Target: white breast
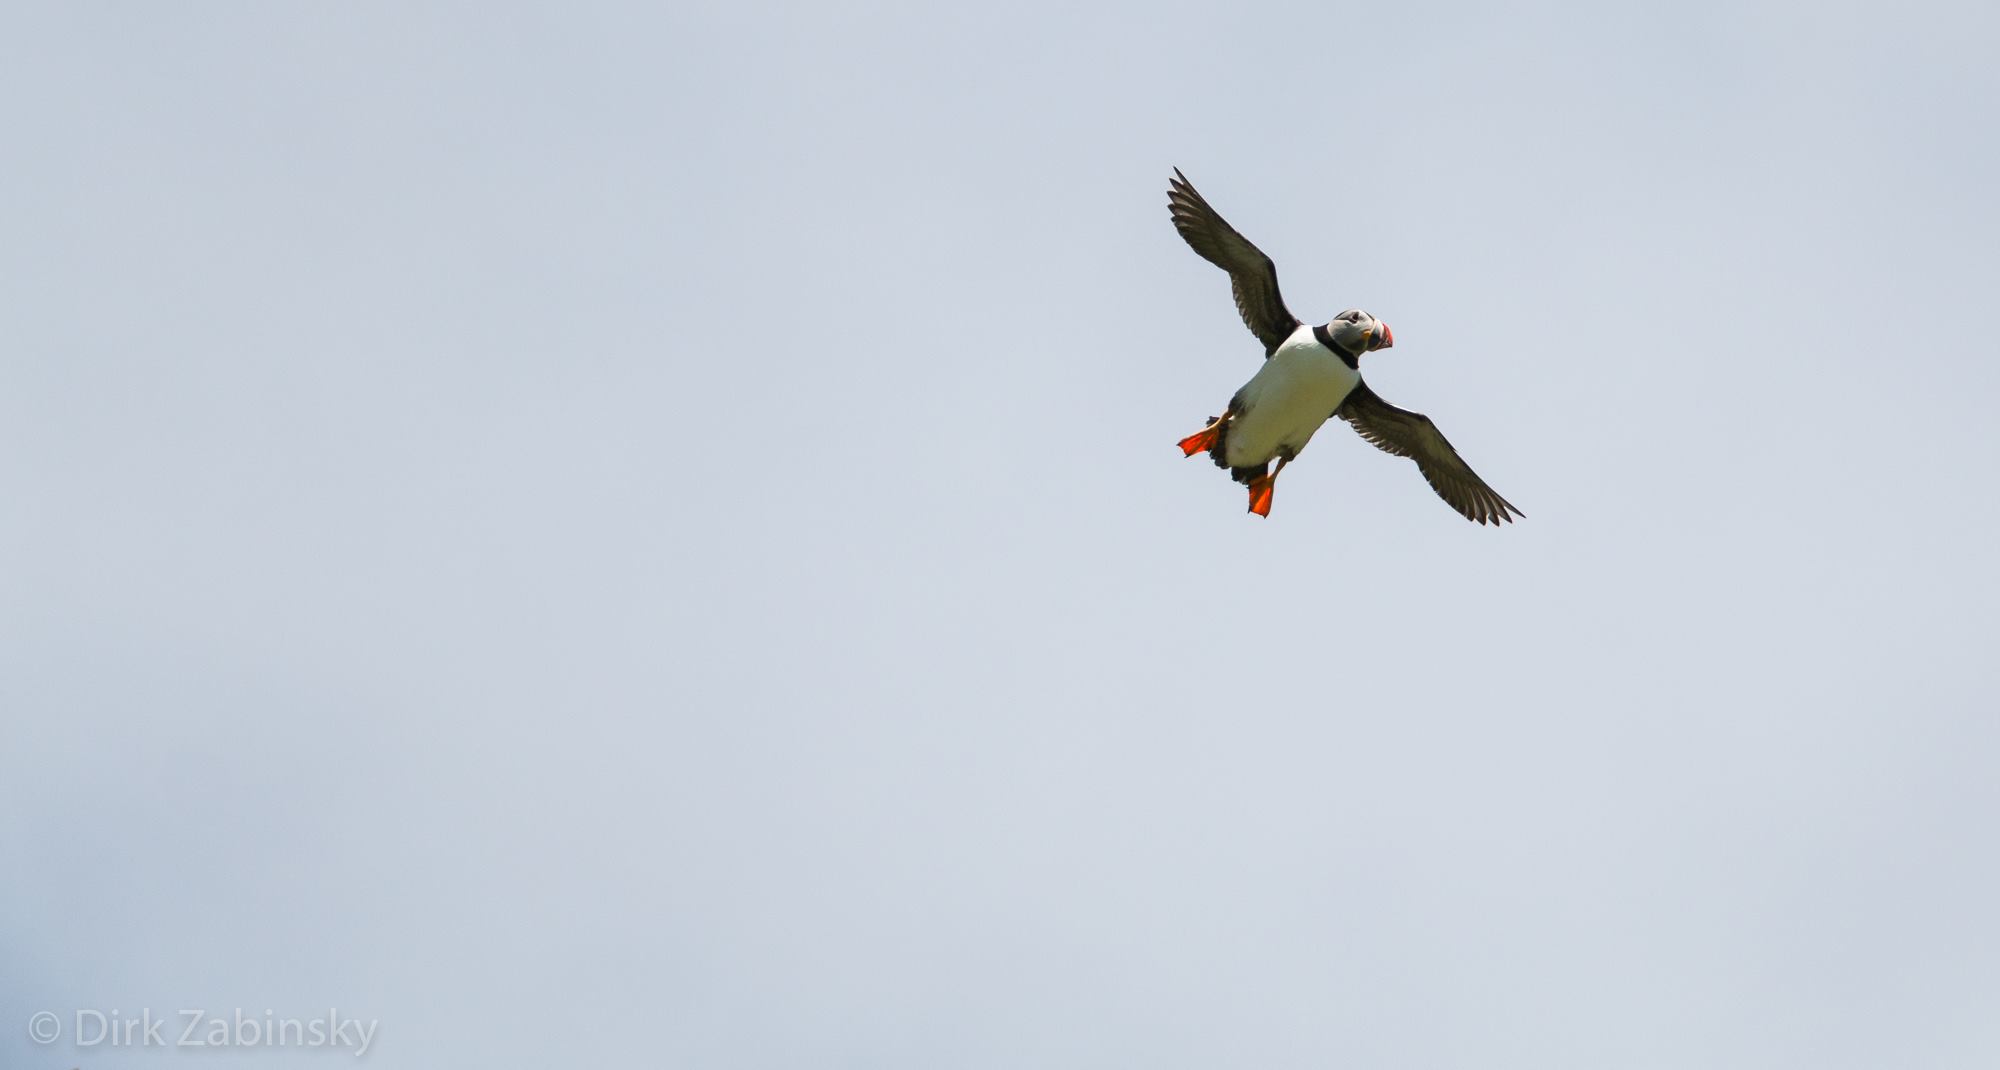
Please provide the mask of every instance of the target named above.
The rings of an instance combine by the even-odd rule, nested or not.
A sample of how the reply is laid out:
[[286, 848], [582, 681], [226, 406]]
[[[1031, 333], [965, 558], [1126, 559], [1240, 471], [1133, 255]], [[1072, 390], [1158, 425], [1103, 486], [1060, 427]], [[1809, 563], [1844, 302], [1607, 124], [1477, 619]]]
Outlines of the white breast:
[[1230, 423], [1226, 443], [1226, 461], [1235, 468], [1263, 464], [1284, 452], [1297, 455], [1358, 382], [1361, 376], [1332, 351], [1318, 343], [1310, 326], [1302, 326], [1270, 357], [1236, 396], [1237, 411]]

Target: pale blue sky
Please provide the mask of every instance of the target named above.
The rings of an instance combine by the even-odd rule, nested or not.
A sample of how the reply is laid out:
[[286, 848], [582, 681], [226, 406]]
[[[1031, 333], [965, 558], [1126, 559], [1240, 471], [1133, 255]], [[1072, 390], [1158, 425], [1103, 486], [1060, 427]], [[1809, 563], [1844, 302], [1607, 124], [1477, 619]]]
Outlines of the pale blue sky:
[[[1994, 425], [2000, 17], [1988, 5], [783, 6], [779, 5], [17, 5], [0, 14], [0, 281], [0, 709], [0, 1066], [115, 1068], [156, 1055], [28, 1041], [34, 1011], [228, 1009], [378, 1018], [374, 1066], [1065, 1067], [1978, 1068], [2000, 1064], [2000, 753]], [[1174, 450], [1257, 366], [1222, 277], [1173, 234], [1163, 191], [1175, 165], [1276, 261], [1292, 310], [1312, 321], [1358, 305], [1394, 324], [1398, 346], [1363, 366], [1379, 394], [1430, 415], [1527, 520], [1496, 532], [1457, 518], [1415, 473], [1335, 424], [1286, 475], [1270, 521], [1244, 516], [1241, 489]]]

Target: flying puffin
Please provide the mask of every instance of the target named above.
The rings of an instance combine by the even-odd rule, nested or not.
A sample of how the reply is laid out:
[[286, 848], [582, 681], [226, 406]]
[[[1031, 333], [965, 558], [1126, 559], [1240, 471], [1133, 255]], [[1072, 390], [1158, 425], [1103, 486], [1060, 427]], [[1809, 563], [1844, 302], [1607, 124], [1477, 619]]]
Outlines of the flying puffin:
[[[1439, 496], [1460, 514], [1483, 525], [1525, 516], [1478, 477], [1427, 417], [1386, 403], [1363, 382], [1358, 367], [1361, 355], [1394, 346], [1391, 328], [1367, 312], [1351, 308], [1324, 325], [1304, 325], [1285, 308], [1272, 260], [1231, 227], [1175, 168], [1169, 191], [1170, 214], [1177, 230], [1195, 253], [1229, 273], [1236, 305], [1245, 324], [1265, 346], [1265, 363], [1206, 428], [1180, 441], [1185, 457], [1204, 452], [1249, 488], [1249, 511], [1268, 517], [1276, 476], [1302, 451], [1322, 424], [1335, 415], [1349, 422], [1364, 439], [1392, 455], [1410, 457]], [[1267, 471], [1275, 457], [1277, 471]]]

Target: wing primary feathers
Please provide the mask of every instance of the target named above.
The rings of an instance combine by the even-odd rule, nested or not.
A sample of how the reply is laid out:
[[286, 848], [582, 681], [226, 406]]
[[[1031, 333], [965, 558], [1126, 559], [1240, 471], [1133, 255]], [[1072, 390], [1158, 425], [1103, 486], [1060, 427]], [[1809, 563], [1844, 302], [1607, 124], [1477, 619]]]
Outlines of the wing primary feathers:
[[1226, 222], [1193, 187], [1177, 167], [1169, 189], [1170, 215], [1177, 231], [1196, 253], [1230, 274], [1233, 297], [1242, 320], [1264, 346], [1268, 358], [1301, 324], [1287, 309], [1280, 293], [1274, 262]]
[[1348, 421], [1364, 440], [1393, 455], [1412, 458], [1434, 491], [1460, 514], [1477, 523], [1498, 525], [1526, 515], [1497, 493], [1476, 474], [1426, 416], [1397, 407], [1379, 398], [1365, 382], [1357, 384], [1333, 415]]

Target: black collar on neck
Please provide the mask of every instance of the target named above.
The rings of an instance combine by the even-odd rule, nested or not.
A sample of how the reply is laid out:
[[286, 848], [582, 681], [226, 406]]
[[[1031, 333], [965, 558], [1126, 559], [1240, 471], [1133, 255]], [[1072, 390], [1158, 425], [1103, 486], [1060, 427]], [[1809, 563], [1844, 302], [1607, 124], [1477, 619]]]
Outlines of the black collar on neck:
[[1318, 324], [1313, 327], [1314, 336], [1319, 343], [1336, 353], [1349, 368], [1358, 370], [1358, 364], [1359, 354], [1350, 351], [1336, 343], [1333, 337], [1324, 324]]

